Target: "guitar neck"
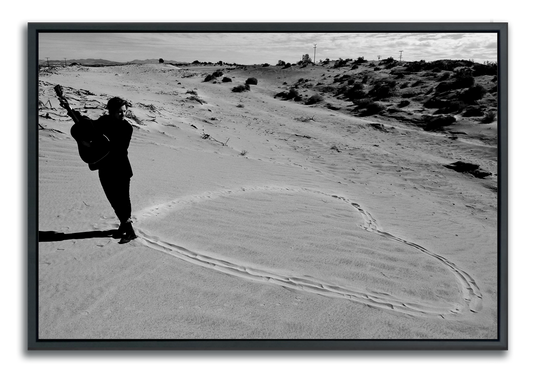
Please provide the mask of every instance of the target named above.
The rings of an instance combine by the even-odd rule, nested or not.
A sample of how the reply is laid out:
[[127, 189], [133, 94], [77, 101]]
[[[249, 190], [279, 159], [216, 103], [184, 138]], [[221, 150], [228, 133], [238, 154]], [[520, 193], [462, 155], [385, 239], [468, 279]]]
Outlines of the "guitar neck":
[[71, 109], [69, 104], [67, 100], [64, 96], [62, 87], [60, 85], [56, 85], [54, 88], [56, 94], [60, 101], [60, 105], [66, 110], [67, 110], [67, 114], [73, 119], [75, 123], [79, 123], [79, 120], [75, 112]]
[[67, 110], [67, 114], [72, 118], [75, 123], [79, 123], [79, 121], [78, 117], [77, 117], [75, 112], [69, 107], [65, 110]]

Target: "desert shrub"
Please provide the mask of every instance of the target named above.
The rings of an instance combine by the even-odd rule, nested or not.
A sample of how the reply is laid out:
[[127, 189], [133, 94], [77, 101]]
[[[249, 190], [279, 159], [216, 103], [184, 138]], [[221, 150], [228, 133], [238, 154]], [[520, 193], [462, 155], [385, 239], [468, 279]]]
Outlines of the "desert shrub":
[[291, 67], [293, 65], [290, 63], [286, 63], [283, 67], [283, 69], [286, 69]]
[[432, 109], [436, 108], [441, 108], [447, 105], [448, 103], [448, 101], [435, 97], [431, 97], [431, 98], [423, 103], [423, 107]]
[[362, 116], [369, 116], [378, 114], [385, 110], [384, 106], [376, 102], [371, 101], [367, 103], [359, 106], [360, 113], [358, 113]]
[[317, 85], [317, 89], [321, 91], [323, 93], [329, 93], [336, 92], [337, 90], [337, 88], [333, 86], [322, 85], [320, 86]]
[[215, 71], [212, 75], [215, 77], [218, 77], [223, 76], [223, 72], [219, 70]]
[[395, 93], [395, 89], [396, 83], [391, 80], [382, 80], [375, 83], [368, 93], [372, 97], [377, 100], [387, 98], [393, 96]]
[[368, 61], [363, 58], [365, 57], [358, 57], [356, 61], [358, 63], [365, 63]]
[[436, 79], [439, 81], [445, 81], [450, 79], [451, 73], [452, 72], [447, 71], [443, 73]]
[[228, 77], [224, 77], [222, 80], [222, 82], [232, 82], [232, 79]]
[[301, 95], [298, 92], [295, 88], [292, 88], [288, 90], [290, 91], [285, 92], [281, 92], [275, 95], [274, 97], [277, 98], [279, 97], [283, 99], [284, 100], [288, 100], [301, 101], [302, 99]]
[[473, 69], [474, 69], [473, 75], [475, 76], [488, 75], [497, 75], [498, 73], [498, 63], [494, 62], [486, 62], [483, 64], [478, 64], [474, 65]]
[[447, 114], [454, 113], [458, 114], [458, 113], [462, 112], [466, 105], [461, 101], [447, 101], [445, 105], [439, 108], [434, 114]]
[[255, 78], [248, 78], [245, 83], [249, 85], [256, 85], [258, 84], [258, 80]]
[[448, 126], [456, 122], [456, 121], [455, 117], [448, 115], [445, 116], [430, 116], [426, 119], [426, 123], [424, 127], [423, 126], [424, 130], [429, 131], [437, 131], [442, 130], [443, 127]]
[[379, 62], [380, 65], [387, 65], [395, 61], [393, 57], [389, 57], [385, 59], [384, 59]]
[[406, 67], [407, 71], [415, 73], [415, 72], [419, 72], [425, 69], [426, 65], [426, 62], [423, 60], [419, 61], [416, 61], [407, 63]]
[[472, 87], [475, 83], [474, 77], [470, 76], [460, 76], [450, 81], [445, 81], [440, 83], [434, 88], [437, 93], [449, 92], [448, 91], [459, 89], [468, 88]]
[[498, 67], [496, 63], [489, 63], [485, 64], [476, 64], [472, 67], [473, 69], [473, 76], [492, 75], [496, 75], [498, 70]]
[[363, 91], [363, 85], [359, 83], [357, 83], [342, 93], [343, 97], [351, 101], [352, 101], [366, 97], [367, 95], [368, 94]]
[[475, 117], [482, 116], [485, 114], [481, 107], [477, 106], [468, 106], [464, 111], [462, 115], [465, 117]]
[[401, 95], [402, 98], [413, 98], [419, 95], [420, 93], [421, 92], [413, 91], [411, 90], [410, 92], [409, 90], [404, 92]]
[[278, 62], [276, 66], [282, 66], [282, 67], [286, 65], [286, 62], [282, 60], [278, 60]]
[[471, 87], [475, 84], [475, 80], [473, 76], [466, 74], [462, 75], [456, 75], [456, 76], [452, 83], [455, 89], [463, 88], [467, 88]]
[[346, 66], [350, 59], [342, 60], [344, 59], [340, 58], [334, 64], [333, 68], [338, 68]]
[[362, 109], [366, 107], [370, 104], [374, 102], [373, 100], [367, 97], [365, 98], [358, 99], [353, 101], [356, 106], [360, 109]]
[[386, 108], [382, 105], [374, 102], [375, 103], [370, 103], [364, 110], [362, 113], [363, 116], [366, 116], [378, 114], [382, 112]]
[[336, 75], [334, 78], [334, 83], [341, 82], [345, 82], [353, 78], [351, 77], [353, 76], [345, 74], [347, 75], [345, 75], [339, 76], [341, 75]]
[[263, 66], [261, 67], [268, 67], [271, 65], [267, 63], [265, 63], [261, 65]]
[[482, 98], [487, 92], [487, 90], [483, 87], [481, 85], [477, 84], [465, 90], [459, 95], [460, 99], [469, 104], [471, 104], [475, 103]]
[[208, 82], [213, 80], [216, 78], [213, 75], [209, 74], [204, 78], [204, 82]]
[[410, 103], [410, 101], [406, 100], [401, 100], [399, 104], [398, 105], [399, 108], [402, 108], [408, 106]]
[[484, 124], [491, 123], [496, 119], [496, 113], [492, 111], [490, 111], [486, 113], [480, 121], [480, 122]]
[[310, 97], [310, 98], [306, 100], [305, 104], [308, 105], [312, 105], [323, 101], [323, 97], [318, 94], [316, 94]]
[[232, 87], [232, 92], [237, 92], [237, 93], [251, 90], [248, 84], [244, 84], [246, 85], [240, 85], [233, 88]]

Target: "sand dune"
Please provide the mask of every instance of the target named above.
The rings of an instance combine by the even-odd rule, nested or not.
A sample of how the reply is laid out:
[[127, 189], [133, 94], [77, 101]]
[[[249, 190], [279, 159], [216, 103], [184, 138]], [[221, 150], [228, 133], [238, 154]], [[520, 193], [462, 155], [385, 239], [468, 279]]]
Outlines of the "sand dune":
[[[216, 68], [208, 66], [186, 67], [159, 64], [106, 67], [75, 66], [42, 71], [39, 86], [39, 338], [48, 339], [224, 338], [369, 339], [491, 339], [497, 337], [497, 152], [495, 125], [482, 126], [468, 118], [436, 133], [399, 120], [398, 112], [360, 117], [343, 98], [323, 94], [325, 101], [312, 105], [276, 98], [276, 94], [299, 82], [301, 94], [308, 97], [317, 91], [316, 81], [333, 82], [335, 76], [348, 70], [316, 67], [282, 69], [278, 67], [222, 67], [223, 76], [233, 81], [203, 81]], [[135, 127], [129, 153], [134, 172], [131, 191], [135, 225], [139, 238], [124, 246], [108, 235], [118, 224], [96, 177], [77, 156], [76, 144], [68, 132], [72, 124], [52, 92], [54, 84], [62, 84], [73, 107], [96, 119], [110, 96], [122, 96], [133, 104], [127, 120]], [[482, 179], [444, 167], [456, 161], [467, 161], [492, 174]], [[230, 90], [252, 76], [259, 82], [240, 94]], [[412, 113], [418, 105], [411, 103]]]

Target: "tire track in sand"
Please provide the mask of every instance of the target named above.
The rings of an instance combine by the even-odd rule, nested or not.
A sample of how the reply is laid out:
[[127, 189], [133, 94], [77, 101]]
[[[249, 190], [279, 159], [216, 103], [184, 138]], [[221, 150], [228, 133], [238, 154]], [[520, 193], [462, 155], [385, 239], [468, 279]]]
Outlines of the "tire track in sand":
[[359, 204], [345, 197], [305, 188], [269, 186], [256, 186], [202, 193], [197, 195], [184, 196], [166, 203], [150, 207], [137, 212], [135, 217], [142, 224], [143, 220], [156, 216], [164, 215], [181, 207], [225, 196], [246, 192], [252, 192], [307, 193], [334, 198], [351, 206], [360, 214], [363, 220], [363, 225], [357, 226], [366, 231], [405, 245], [435, 259], [452, 272], [462, 293], [463, 303], [453, 303], [446, 307], [409, 301], [384, 292], [362, 291], [354, 288], [338, 286], [313, 277], [288, 276], [276, 273], [274, 270], [260, 269], [240, 265], [228, 260], [212, 257], [208, 253], [192, 251], [181, 246], [162, 240], [158, 237], [148, 233], [141, 228], [137, 227], [139, 241], [147, 247], [167, 254], [198, 266], [213, 269], [234, 276], [258, 282], [273, 284], [287, 288], [322, 295], [328, 297], [349, 300], [376, 308], [390, 310], [415, 316], [446, 318], [469, 312], [477, 313], [482, 309], [482, 294], [474, 279], [466, 272], [444, 257], [425, 248], [413, 242], [403, 239], [381, 229], [374, 217]]

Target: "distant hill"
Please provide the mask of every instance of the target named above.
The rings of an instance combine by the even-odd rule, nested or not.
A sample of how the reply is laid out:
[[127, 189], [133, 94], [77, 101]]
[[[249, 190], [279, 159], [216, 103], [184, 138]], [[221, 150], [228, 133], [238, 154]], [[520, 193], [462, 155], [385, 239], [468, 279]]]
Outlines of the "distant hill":
[[[45, 66], [48, 64], [51, 66], [62, 66], [67, 65], [78, 64], [88, 66], [112, 66], [132, 64], [159, 64], [159, 58], [155, 59], [137, 60], [126, 62], [121, 62], [113, 61], [102, 59], [95, 59], [89, 58], [85, 59], [49, 60], [39, 60], [39, 65]], [[166, 60], [163, 62], [170, 64], [186, 64], [188, 63], [173, 61], [175, 60]]]

